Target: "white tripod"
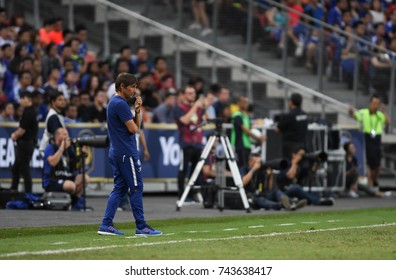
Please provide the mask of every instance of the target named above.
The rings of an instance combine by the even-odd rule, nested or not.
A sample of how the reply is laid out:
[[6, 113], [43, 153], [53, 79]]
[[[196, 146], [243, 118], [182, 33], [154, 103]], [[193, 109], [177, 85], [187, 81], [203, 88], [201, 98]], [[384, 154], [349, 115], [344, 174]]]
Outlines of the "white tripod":
[[177, 202], [177, 206], [176, 210], [179, 211], [183, 204], [191, 188], [195, 183], [212, 148], [217, 139], [222, 146], [226, 160], [227, 160], [235, 185], [239, 190], [240, 196], [242, 200], [244, 207], [249, 214], [251, 211], [244, 188], [237, 164], [234, 155], [230, 142], [227, 136], [222, 131], [222, 127], [220, 122], [216, 122], [216, 129], [215, 134], [210, 136], [204, 148], [199, 161], [196, 166], [181, 197]]

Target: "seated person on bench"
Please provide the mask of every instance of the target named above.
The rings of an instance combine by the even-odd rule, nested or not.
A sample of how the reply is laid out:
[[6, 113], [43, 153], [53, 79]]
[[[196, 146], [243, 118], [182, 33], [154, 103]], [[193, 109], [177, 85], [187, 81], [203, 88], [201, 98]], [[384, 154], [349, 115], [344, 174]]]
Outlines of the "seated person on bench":
[[[70, 139], [68, 132], [65, 128], [58, 128], [54, 134], [54, 139], [53, 143], [49, 143], [46, 147], [44, 151], [43, 185], [45, 192], [64, 192], [69, 193], [72, 197], [72, 206], [74, 210], [79, 210], [83, 209], [83, 185], [82, 174], [77, 174], [78, 172], [77, 168], [78, 158]], [[89, 177], [86, 173], [85, 178], [86, 185], [89, 181]]]

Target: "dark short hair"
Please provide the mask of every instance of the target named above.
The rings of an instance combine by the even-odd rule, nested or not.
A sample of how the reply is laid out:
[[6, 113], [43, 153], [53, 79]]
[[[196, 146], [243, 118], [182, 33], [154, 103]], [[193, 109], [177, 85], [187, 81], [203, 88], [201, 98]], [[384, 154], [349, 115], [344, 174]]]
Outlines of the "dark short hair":
[[31, 93], [29, 91], [25, 90], [24, 90], [19, 93], [19, 97], [22, 98], [27, 97], [31, 99], [32, 97]]
[[294, 106], [299, 107], [301, 107], [302, 102], [302, 98], [301, 94], [297, 93], [293, 93], [290, 98], [290, 100]]
[[59, 96], [63, 96], [63, 93], [57, 90], [51, 90], [50, 95], [49, 93], [49, 97], [50, 103], [54, 102]]
[[344, 151], [348, 153], [348, 149], [349, 147], [352, 143], [353, 142], [349, 141], [347, 142], [343, 145], [343, 149], [346, 150]]
[[124, 84], [125, 87], [133, 85], [138, 83], [138, 82], [135, 76], [129, 73], [124, 73], [121, 73], [117, 76], [115, 84], [116, 91], [119, 91], [121, 88], [121, 84]]
[[372, 94], [370, 98], [370, 102], [374, 99], [380, 99], [380, 95], [376, 93]]

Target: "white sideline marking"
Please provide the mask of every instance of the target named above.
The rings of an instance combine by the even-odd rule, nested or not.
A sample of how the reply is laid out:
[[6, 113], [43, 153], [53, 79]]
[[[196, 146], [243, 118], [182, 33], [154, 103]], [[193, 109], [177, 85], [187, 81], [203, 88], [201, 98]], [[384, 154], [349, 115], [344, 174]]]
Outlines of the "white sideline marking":
[[222, 230], [226, 231], [231, 231], [238, 230], [238, 228], [226, 228]]
[[320, 222], [300, 222], [303, 224], [317, 224]]
[[294, 223], [287, 223], [283, 224], [278, 224], [275, 226], [288, 226], [297, 225]]
[[342, 221], [343, 220], [329, 220], [326, 222], [333, 223], [334, 223]]
[[158, 242], [154, 242], [135, 244], [111, 245], [107, 246], [91, 247], [79, 248], [63, 249], [55, 250], [33, 251], [26, 251], [10, 253], [2, 254], [0, 256], [1, 258], [21, 256], [32, 255], [46, 255], [68, 253], [87, 251], [107, 249], [115, 248], [128, 247], [141, 247], [148, 246], [165, 245], [183, 243], [199, 242], [218, 241], [234, 240], [243, 239], [258, 238], [278, 236], [287, 235], [296, 235], [301, 234], [334, 231], [354, 229], [376, 228], [381, 227], [385, 227], [396, 226], [396, 223], [391, 223], [387, 224], [379, 224], [362, 226], [342, 227], [325, 229], [307, 230], [303, 231], [283, 232], [276, 232], [267, 234], [255, 235], [249, 235], [229, 237], [219, 238], [200, 238], [196, 239], [174, 240]]
[[256, 226], [248, 226], [248, 228], [253, 228], [251, 229], [258, 228], [262, 228], [266, 226], [262, 225], [258, 225]]
[[70, 242], [57, 242], [53, 243], [50, 243], [50, 245], [58, 245], [67, 244]]

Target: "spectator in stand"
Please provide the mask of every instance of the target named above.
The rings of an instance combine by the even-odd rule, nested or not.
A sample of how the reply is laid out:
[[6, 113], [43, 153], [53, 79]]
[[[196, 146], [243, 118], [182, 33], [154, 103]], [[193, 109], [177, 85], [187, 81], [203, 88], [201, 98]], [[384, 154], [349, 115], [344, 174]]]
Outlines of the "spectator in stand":
[[346, 0], [337, 0], [336, 5], [330, 9], [327, 15], [327, 23], [334, 26], [338, 25], [341, 29], [342, 23], [342, 14], [347, 8], [347, 6], [348, 4]]
[[146, 61], [139, 61], [137, 65], [137, 71], [135, 75], [137, 79], [140, 79], [145, 73], [149, 72], [149, 68]]
[[159, 90], [158, 91], [159, 96], [160, 94], [161, 100], [164, 100], [165, 98], [166, 93], [170, 92], [168, 91], [176, 92], [175, 87], [174, 77], [171, 75], [166, 75], [161, 78], [161, 86]]
[[71, 70], [67, 70], [65, 74], [64, 75], [64, 82], [60, 84], [59, 83], [58, 90], [63, 93], [64, 96], [67, 101], [69, 100], [71, 95], [78, 95], [79, 91], [77, 87], [77, 81], [78, 77], [77, 73]]
[[89, 93], [91, 101], [93, 101], [94, 97], [99, 90], [101, 90], [101, 85], [99, 79], [100, 78], [96, 75], [91, 75], [89, 78], [89, 79], [85, 88], [84, 87], [84, 91]]
[[89, 108], [90, 113], [90, 117], [89, 121], [92, 122], [98, 122], [103, 123], [101, 122], [106, 122], [106, 111], [107, 103], [106, 93], [103, 91], [97, 91], [94, 96], [93, 103]]
[[58, 68], [54, 68], [50, 70], [48, 78], [46, 83], [43, 85], [44, 93], [47, 96], [50, 91], [55, 91], [58, 89], [58, 85], [60, 78], [60, 72]]
[[1, 50], [2, 54], [1, 61], [7, 68], [10, 66], [11, 59], [12, 59], [14, 55], [12, 46], [10, 44], [6, 43], [1, 46]]
[[75, 105], [77, 108], [77, 110], [80, 105], [80, 98], [81, 92], [80, 95], [72, 95], [69, 101], [69, 104]]
[[44, 57], [43, 57], [41, 61], [42, 65], [42, 71], [43, 77], [45, 81], [47, 80], [51, 70], [55, 68], [60, 69], [61, 67], [61, 63], [60, 58], [57, 51], [57, 46], [53, 43], [51, 43], [46, 46], [46, 53]]
[[46, 117], [48, 113], [48, 105], [46, 104], [44, 104], [44, 97], [43, 93], [37, 90], [34, 90], [32, 93], [32, 101], [33, 105], [36, 109], [36, 118], [38, 122], [44, 122]]
[[[218, 101], [214, 102], [213, 106], [215, 110], [215, 114], [216, 116], [220, 115], [221, 110], [222, 112], [223, 107], [228, 106], [228, 105], [230, 101], [230, 91], [229, 89], [225, 87], [221, 87], [220, 90], [217, 95], [217, 100]], [[215, 92], [212, 93], [215, 94]]]
[[87, 41], [88, 35], [87, 28], [83, 25], [77, 25], [75, 29], [75, 33], [77, 38], [80, 42], [79, 52], [79, 56], [85, 60], [86, 57], [88, 53], [88, 48]]
[[[375, 49], [375, 55], [371, 57], [370, 72], [371, 84], [375, 89], [380, 91], [385, 104], [389, 103], [388, 102], [388, 97], [387, 92], [390, 87], [391, 68], [392, 62], [390, 56], [382, 50]], [[383, 39], [379, 39], [376, 43], [377, 46], [384, 48], [386, 48], [386, 43]]]
[[4, 24], [0, 24], [0, 46], [2, 46], [5, 44], [10, 44], [12, 47], [15, 43], [12, 34], [10, 31], [10, 27], [7, 25], [3, 23]]
[[80, 56], [80, 45], [81, 43], [79, 39], [75, 37], [74, 37], [66, 44], [70, 44], [71, 50], [71, 56], [70, 56], [74, 63], [75, 67], [77, 67], [79, 73], [84, 73], [85, 71], [85, 67], [86, 67], [84, 58]]
[[34, 50], [34, 48], [31, 42], [31, 29], [28, 29], [24, 28], [26, 29], [22, 29], [18, 32], [18, 36], [17, 43], [25, 46], [27, 50], [27, 54], [31, 56], [33, 56]]
[[[22, 45], [23, 44], [19, 44], [15, 46], [14, 56], [10, 63], [9, 69], [13, 75], [17, 75], [20, 71], [20, 64], [23, 59], [27, 56], [27, 50], [26, 46]], [[12, 80], [14, 78], [13, 76]]]
[[65, 116], [64, 120], [66, 125], [72, 123], [77, 123], [77, 117], [78, 115], [77, 106], [74, 105], [69, 103], [66, 107], [65, 110]]
[[91, 103], [90, 96], [88, 92], [81, 92], [79, 96], [80, 96], [80, 104], [78, 108], [78, 120], [81, 122], [88, 122], [90, 119], [90, 112], [89, 107], [90, 109]]
[[131, 73], [137, 73], [137, 66], [140, 61], [142, 61], [146, 62], [148, 67], [148, 71], [150, 71], [151, 72], [153, 68], [153, 64], [151, 60], [149, 60], [149, 57], [147, 48], [144, 46], [139, 46], [136, 51], [136, 56], [132, 59], [131, 66]]
[[107, 83], [111, 83], [113, 80], [112, 72], [110, 70], [110, 65], [108, 61], [104, 60], [99, 62], [98, 67], [99, 68], [98, 75], [100, 79], [100, 82], [104, 84]]
[[203, 78], [199, 76], [195, 76], [191, 77], [188, 83], [188, 85], [192, 86], [195, 89], [197, 97], [198, 98], [199, 96], [204, 94], [204, 89], [205, 83]]
[[387, 44], [388, 42], [386, 41], [385, 34], [385, 24], [381, 22], [376, 24], [375, 23], [374, 30], [375, 32], [373, 36], [371, 36], [371, 42], [374, 44], [376, 44], [378, 40], [385, 40]]
[[175, 121], [175, 115], [176, 95], [176, 91], [168, 91], [165, 95], [165, 99], [163, 103], [162, 103], [154, 109], [153, 114], [152, 122], [155, 123], [174, 123]]
[[151, 73], [147, 72], [140, 77], [139, 83], [139, 87], [143, 101], [143, 106], [146, 110], [150, 112], [156, 108], [161, 102], [161, 98], [157, 92], [155, 90]]
[[117, 59], [115, 63], [115, 67], [113, 68], [117, 69], [118, 68], [118, 64], [120, 60], [127, 60], [129, 64], [129, 68], [132, 69], [132, 53], [131, 49], [129, 45], [124, 45], [120, 48], [119, 53]]
[[53, 29], [49, 32], [49, 36], [50, 42], [52, 42], [58, 45], [64, 42], [63, 35], [63, 31], [62, 33], [63, 27], [63, 20], [60, 18], [56, 18], [52, 20], [54, 21], [53, 25]]
[[89, 62], [87, 66], [87, 70], [82, 76], [79, 82], [81, 90], [82, 89], [86, 89], [87, 87], [88, 82], [91, 76], [100, 74], [99, 73], [99, 65], [98, 61], [91, 61], [93, 62]]
[[15, 112], [15, 108], [12, 102], [5, 102], [1, 104], [0, 105], [0, 122], [13, 122], [15, 121], [14, 116]]
[[63, 35], [63, 42], [61, 44], [57, 44], [58, 48], [58, 53], [61, 54], [62, 52], [63, 46], [64, 48], [65, 43], [67, 43], [72, 39], [74, 35], [72, 31], [70, 29], [66, 28], [67, 29], [64, 29], [62, 33]]
[[384, 23], [386, 22], [386, 18], [382, 8], [381, 0], [372, 0], [370, 6], [371, 6], [369, 11], [373, 18], [373, 23], [375, 24], [380, 23]]
[[53, 30], [53, 26], [54, 22], [53, 19], [45, 19], [43, 23], [43, 27], [41, 27], [38, 31], [38, 33], [40, 37], [40, 45], [42, 48], [46, 48], [47, 46], [51, 41], [51, 39], [49, 35], [52, 30]]
[[7, 16], [5, 8], [1, 7], [0, 8], [0, 25], [5, 24], [7, 24], [8, 23]]
[[9, 92], [8, 97], [11, 102], [19, 102], [19, 97], [20, 93], [24, 91], [33, 92], [34, 89], [32, 85], [32, 76], [30, 72], [28, 71], [22, 71], [19, 76], [17, 84], [14, 87], [12, 92]]
[[[122, 58], [120, 59], [119, 59], [114, 72], [114, 76], [116, 77], [121, 73], [130, 73], [130, 65], [129, 60], [125, 59], [126, 58]], [[107, 90], [107, 96], [108, 100], [115, 94], [116, 94], [115, 86], [115, 82], [111, 83], [113, 84], [110, 84]]]
[[203, 31], [199, 34], [204, 37], [212, 33], [213, 31], [209, 26], [209, 22], [208, 17], [206, 11], [206, 0], [191, 0], [191, 5], [194, 18], [194, 23], [189, 26], [189, 29], [201, 29], [203, 26]]
[[40, 76], [42, 75], [42, 64], [40, 59], [34, 59], [33, 62], [32, 67], [32, 71], [31, 71], [33, 78], [37, 78], [35, 77]]
[[385, 29], [386, 34], [389, 39], [391, 39], [395, 38], [396, 28], [396, 10], [394, 10], [391, 14], [389, 20], [386, 24]]
[[[152, 75], [155, 89], [160, 91], [161, 87], [161, 81], [164, 76], [169, 76], [173, 77], [173, 75], [169, 70], [168, 72], [166, 58], [162, 56], [159, 56], [154, 59], [154, 68], [152, 72]], [[176, 86], [174, 83], [172, 86], [174, 89]]]
[[[124, 58], [121, 58], [117, 61], [114, 73], [115, 78], [120, 73], [122, 73], [122, 71], [129, 73], [131, 70], [130, 66], [130, 62], [129, 60]], [[114, 93], [115, 95], [115, 90]]]

